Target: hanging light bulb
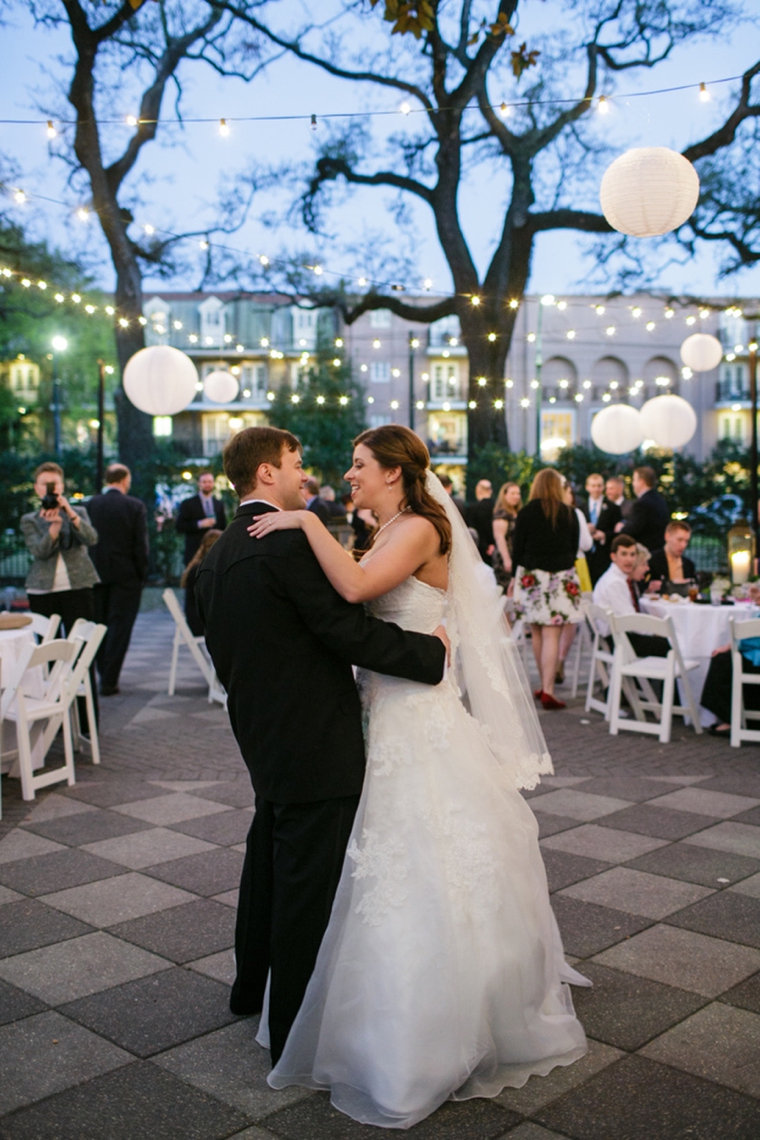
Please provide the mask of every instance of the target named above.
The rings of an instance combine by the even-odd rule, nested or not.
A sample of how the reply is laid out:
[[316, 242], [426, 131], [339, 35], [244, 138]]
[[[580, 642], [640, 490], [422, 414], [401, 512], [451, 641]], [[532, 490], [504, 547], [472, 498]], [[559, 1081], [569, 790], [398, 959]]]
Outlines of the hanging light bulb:
[[431, 278], [426, 278], [423, 283], [423, 287], [425, 290], [429, 290], [432, 288], [433, 282]]
[[348, 396], [344, 395], [339, 398], [339, 403], [341, 406], [345, 406], [348, 404], [349, 400]]
[[502, 101], [499, 109], [499, 113], [504, 120], [509, 116], [510, 112], [510, 108], [506, 102]]
[[259, 256], [260, 264], [264, 267], [269, 266], [269, 258], [263, 254]]
[[411, 105], [405, 101], [401, 103], [399, 109], [400, 113], [406, 116], [410, 114], [411, 110]]
[[317, 117], [315, 113], [310, 116], [310, 127], [311, 131], [317, 131]]
[[313, 266], [313, 271], [317, 276], [322, 275], [323, 271], [323, 269], [321, 265], [317, 264]]
[[366, 287], [367, 283], [368, 283], [366, 278], [361, 276], [358, 280], [358, 285], [361, 287]]
[[603, 95], [599, 97], [597, 108], [599, 114], [607, 114], [609, 111], [609, 103], [606, 97]]
[[230, 133], [230, 128], [228, 123], [226, 119], [222, 117], [219, 124], [219, 132], [222, 137], [228, 137]]
[[509, 305], [510, 309], [516, 310], [519, 306], [519, 301], [513, 298], [509, 301]]
[[202, 250], [207, 250], [209, 247], [209, 242], [205, 239], [201, 239], [199, 242], [199, 248]]
[[53, 120], [47, 120], [47, 137], [52, 140], [57, 137], [57, 131], [52, 121]]
[[155, 228], [152, 224], [147, 224], [143, 227], [146, 235], [151, 236], [155, 233]]
[[19, 189], [14, 192], [14, 200], [17, 204], [21, 204], [26, 203], [27, 197], [24, 191]]
[[495, 333], [491, 332], [492, 333], [489, 333], [487, 338], [489, 342], [495, 342], [497, 338]]
[[478, 307], [481, 302], [481, 298], [477, 295], [473, 295], [471, 298], [471, 303], [474, 307]]
[[138, 118], [131, 114], [126, 116], [126, 124], [131, 127], [134, 127], [138, 125]]
[[710, 101], [711, 97], [708, 91], [704, 82], [699, 84], [699, 98], [701, 102], [706, 102]]
[[86, 207], [79, 207], [76, 212], [78, 219], [83, 222], [87, 222], [89, 218], [89, 212]]

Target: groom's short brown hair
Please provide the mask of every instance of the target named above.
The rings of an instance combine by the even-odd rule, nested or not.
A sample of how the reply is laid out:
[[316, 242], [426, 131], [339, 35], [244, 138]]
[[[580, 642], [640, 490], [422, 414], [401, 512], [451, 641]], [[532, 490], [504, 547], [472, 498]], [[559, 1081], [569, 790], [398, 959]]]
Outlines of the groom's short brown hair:
[[289, 431], [268, 426], [256, 426], [239, 431], [228, 441], [223, 450], [223, 464], [225, 473], [240, 498], [256, 488], [256, 477], [259, 466], [264, 462], [279, 468], [281, 464], [283, 451], [287, 448], [291, 452], [303, 450], [300, 440]]

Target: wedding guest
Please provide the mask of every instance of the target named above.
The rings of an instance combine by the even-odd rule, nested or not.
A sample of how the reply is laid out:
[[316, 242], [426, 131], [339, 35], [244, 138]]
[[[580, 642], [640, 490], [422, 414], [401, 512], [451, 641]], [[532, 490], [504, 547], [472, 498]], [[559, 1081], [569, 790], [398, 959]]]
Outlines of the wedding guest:
[[492, 524], [494, 504], [492, 483], [487, 479], [480, 479], [476, 485], [475, 490], [475, 502], [467, 505], [464, 516], [468, 526], [474, 529], [478, 535], [478, 548], [483, 560], [489, 563], [494, 544]]
[[495, 548], [492, 558], [492, 563], [497, 583], [502, 589], [506, 591], [512, 578], [513, 568], [511, 546], [518, 513], [522, 506], [521, 491], [518, 483], [506, 482], [500, 489], [496, 498], [493, 514], [492, 531]]
[[636, 498], [628, 517], [618, 529], [623, 533], [628, 534], [651, 550], [659, 550], [664, 544], [665, 529], [669, 521], [669, 510], [665, 499], [656, 489], [656, 472], [649, 466], [636, 467], [633, 473], [632, 484]]
[[[730, 643], [717, 649], [713, 652], [699, 703], [717, 717], [717, 723], [711, 726], [709, 730], [713, 735], [729, 738], [731, 729], [731, 717], [733, 662]], [[742, 672], [760, 673], [760, 638], [749, 638], [741, 641], [739, 647], [743, 659]], [[760, 711], [760, 685], [743, 685], [743, 702], [746, 709], [754, 711]]]
[[205, 531], [212, 528], [222, 530], [226, 528], [226, 514], [222, 501], [213, 495], [215, 482], [213, 472], [205, 471], [198, 476], [198, 494], [185, 499], [180, 505], [176, 521], [177, 532], [185, 535], [184, 561], [187, 566], [200, 546]]
[[312, 476], [306, 480], [304, 493], [307, 505], [306, 509], [313, 511], [326, 527], [330, 520], [330, 512], [328, 504], [321, 498], [320, 493], [321, 487], [318, 479]]
[[[574, 489], [569, 482], [563, 480], [564, 502], [576, 512], [579, 525], [579, 544], [576, 556], [575, 567], [582, 593], [591, 593], [592, 587], [586, 556], [593, 546], [593, 539], [583, 511], [576, 506]], [[559, 645], [559, 655], [556, 673], [556, 684], [564, 682], [566, 660], [576, 635], [577, 623], [568, 622], [563, 625]]]
[[198, 612], [195, 594], [195, 587], [202, 562], [208, 552], [222, 534], [222, 530], [210, 529], [203, 536], [200, 546], [182, 574], [180, 585], [185, 590], [184, 607], [185, 616], [190, 630], [196, 638], [204, 635], [203, 623]]
[[[611, 565], [594, 587], [593, 602], [597, 605], [610, 610], [615, 616], [625, 616], [640, 612], [639, 596], [633, 578], [637, 567], [641, 568], [642, 549], [630, 535], [620, 534], [613, 540], [610, 553]], [[670, 646], [666, 638], [653, 635], [645, 635], [631, 632], [627, 636], [636, 656], [667, 656]], [[610, 635], [609, 623], [598, 621], [599, 633], [606, 638]]]
[[334, 522], [341, 521], [346, 523], [346, 510], [342, 500], [338, 502], [333, 488], [327, 485], [323, 485], [320, 489], [319, 496], [327, 506], [330, 520]]
[[593, 542], [586, 556], [592, 587], [610, 565], [609, 548], [615, 533], [615, 527], [622, 519], [620, 507], [611, 501], [604, 495], [605, 485], [602, 474], [592, 473], [586, 478], [585, 487], [588, 498], [582, 508], [585, 518], [588, 522]]
[[580, 525], [575, 511], [566, 504], [561, 476], [554, 468], [545, 468], [538, 473], [531, 486], [527, 505], [519, 512], [513, 536], [514, 596], [517, 610], [531, 626], [532, 643], [541, 684], [535, 695], [546, 710], [564, 709], [566, 705], [554, 696], [561, 630], [563, 624], [580, 622], [580, 587], [575, 569], [575, 563], [580, 535]]
[[465, 518], [466, 509], [464, 501], [462, 498], [456, 495], [454, 484], [450, 477], [444, 473], [439, 473], [438, 477], [445, 491], [451, 498], [461, 515]]
[[696, 569], [692, 560], [684, 555], [691, 537], [691, 527], [684, 521], [674, 520], [669, 523], [665, 530], [664, 548], [656, 550], [651, 554], [649, 566], [650, 576], [650, 589], [659, 589], [667, 582], [679, 584], [696, 579]]
[[608, 501], [619, 508], [622, 520], [626, 520], [629, 516], [633, 505], [633, 501], [625, 496], [626, 487], [625, 480], [622, 475], [614, 475], [607, 478], [605, 489], [605, 494]]

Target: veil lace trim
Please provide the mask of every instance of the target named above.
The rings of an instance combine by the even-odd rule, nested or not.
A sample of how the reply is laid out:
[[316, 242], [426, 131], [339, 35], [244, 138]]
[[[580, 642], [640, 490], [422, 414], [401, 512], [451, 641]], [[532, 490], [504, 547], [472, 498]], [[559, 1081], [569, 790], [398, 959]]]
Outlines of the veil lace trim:
[[428, 470], [425, 484], [432, 497], [445, 508], [452, 530], [452, 547], [449, 564], [449, 620], [447, 631], [452, 644], [454, 672], [463, 699], [485, 733], [492, 752], [518, 788], [531, 789], [537, 787], [541, 775], [552, 774], [554, 770], [531, 695], [528, 681], [503, 610], [502, 596], [487, 571], [458, 510], [434, 473]]

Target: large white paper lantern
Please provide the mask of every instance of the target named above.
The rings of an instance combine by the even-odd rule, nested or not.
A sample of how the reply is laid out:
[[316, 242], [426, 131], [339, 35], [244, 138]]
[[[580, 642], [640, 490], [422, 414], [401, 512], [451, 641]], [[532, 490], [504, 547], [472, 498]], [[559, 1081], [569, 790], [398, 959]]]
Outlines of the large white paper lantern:
[[635, 450], [645, 437], [638, 410], [626, 404], [614, 404], [600, 411], [594, 417], [591, 424], [591, 434], [593, 442], [602, 450], [610, 454], [622, 454]]
[[691, 405], [684, 398], [670, 394], [651, 398], [643, 404], [640, 414], [645, 437], [653, 440], [658, 446], [671, 449], [680, 447], [689, 442], [695, 433], [698, 421], [696, 413]]
[[699, 178], [693, 165], [679, 153], [664, 147], [633, 148], [612, 162], [603, 176], [600, 189], [600, 201], [604, 217], [614, 229], [622, 233], [642, 238], [665, 234], [679, 227], [690, 217], [697, 203], [699, 192]]
[[681, 346], [680, 351], [682, 362], [694, 371], [699, 372], [712, 370], [720, 364], [723, 354], [723, 349], [719, 340], [710, 334], [697, 333], [691, 335], [685, 339]]
[[209, 374], [203, 381], [203, 390], [206, 398], [212, 402], [222, 404], [230, 403], [235, 400], [239, 392], [239, 382], [229, 371], [219, 370]]
[[141, 349], [130, 358], [123, 373], [123, 388], [128, 398], [140, 410], [152, 416], [173, 415], [185, 409], [192, 401], [195, 395], [198, 376], [194, 363], [186, 354], [175, 348], [167, 345], [158, 345]]

